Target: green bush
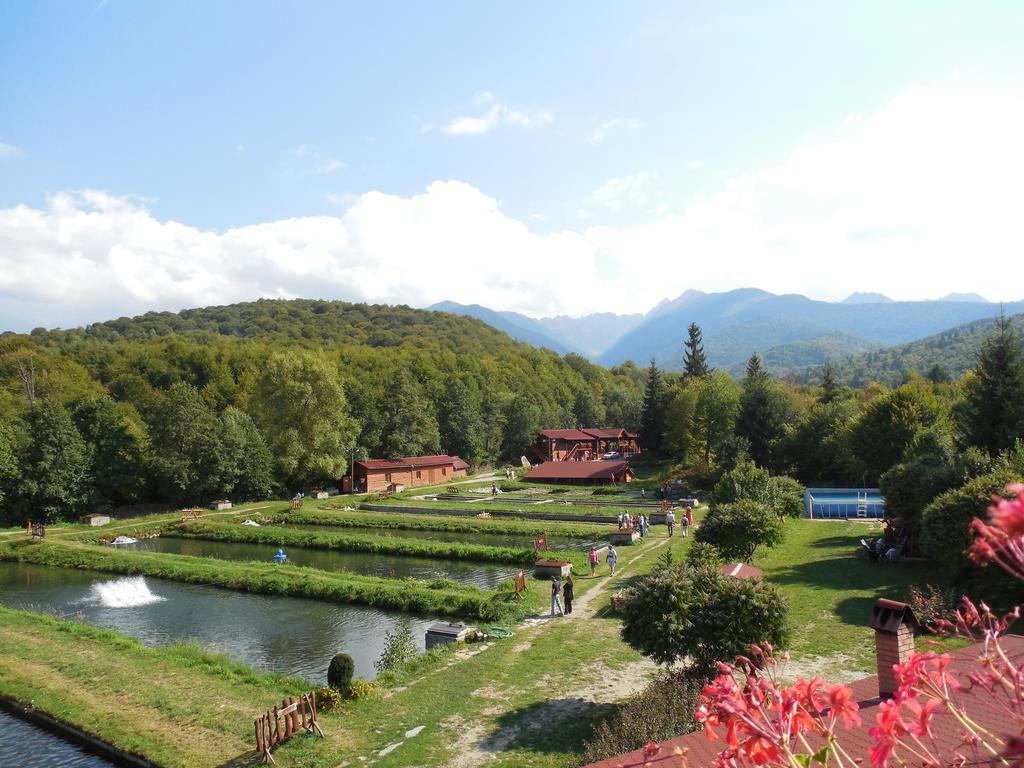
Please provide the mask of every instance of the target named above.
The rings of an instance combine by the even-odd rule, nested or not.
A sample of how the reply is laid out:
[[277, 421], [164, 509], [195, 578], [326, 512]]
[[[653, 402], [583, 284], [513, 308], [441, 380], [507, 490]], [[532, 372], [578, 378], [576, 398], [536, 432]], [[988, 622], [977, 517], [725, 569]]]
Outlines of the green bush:
[[724, 559], [751, 561], [758, 546], [770, 547], [783, 542], [784, 525], [769, 506], [750, 500], [741, 500], [730, 504], [721, 504], [712, 508], [696, 532], [694, 541], [711, 544], [717, 548]]
[[804, 497], [806, 488], [796, 480], [785, 475], [776, 475], [769, 478], [769, 492], [771, 499], [771, 506], [780, 517], [799, 518], [803, 516], [805, 509]]
[[346, 653], [338, 653], [331, 659], [327, 673], [327, 678], [329, 686], [343, 694], [347, 694], [351, 687], [353, 677], [355, 668], [354, 661], [350, 655]]
[[1020, 475], [1011, 470], [1001, 470], [974, 478], [963, 485], [938, 496], [923, 510], [921, 517], [920, 546], [925, 555], [946, 566], [954, 577], [960, 577], [972, 567], [965, 553], [970, 543], [969, 526], [974, 517], [985, 519], [993, 494], [1003, 493], [1007, 484], [1020, 481]]
[[386, 631], [384, 648], [380, 657], [375, 663], [376, 669], [381, 672], [395, 668], [399, 665], [404, 663], [416, 655], [416, 644], [408, 622], [403, 621], [398, 624], [394, 632]]
[[718, 568], [722, 565], [722, 556], [718, 549], [712, 544], [700, 541], [695, 541], [688, 550], [686, 556], [686, 563], [693, 568], [701, 567]]
[[733, 661], [737, 655], [747, 653], [751, 644], [769, 642], [780, 648], [787, 636], [786, 620], [787, 606], [778, 588], [758, 580], [742, 580], [723, 576], [714, 568], [679, 566], [657, 571], [641, 579], [629, 594], [625, 607], [622, 638], [633, 647], [659, 663], [667, 665], [689, 657], [694, 675], [703, 680], [713, 676], [717, 661]]
[[702, 683], [684, 673], [663, 674], [654, 680], [642, 691], [617, 708], [610, 718], [598, 724], [592, 737], [586, 741], [583, 760], [587, 763], [597, 762], [644, 747], [648, 742], [656, 743], [699, 729], [694, 714], [697, 698], [701, 692]]

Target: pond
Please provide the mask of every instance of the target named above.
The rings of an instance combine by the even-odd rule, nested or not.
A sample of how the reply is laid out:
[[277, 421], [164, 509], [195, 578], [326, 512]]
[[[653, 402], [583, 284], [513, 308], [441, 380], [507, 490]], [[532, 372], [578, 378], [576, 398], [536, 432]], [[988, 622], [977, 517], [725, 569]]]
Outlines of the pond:
[[[290, 529], [339, 534], [350, 532], [354, 534], [377, 536], [383, 538], [401, 538], [486, 545], [500, 547], [516, 547], [532, 549], [536, 536], [481, 532], [391, 529], [305, 524], [294, 523], [281, 526]], [[550, 535], [546, 537], [550, 550], [587, 550], [592, 545], [600, 547], [606, 545], [606, 540], [600, 537], [587, 539]]]
[[[330, 571], [346, 571], [359, 574], [391, 578], [414, 578], [424, 580], [446, 578], [488, 589], [494, 589], [503, 581], [515, 576], [520, 566], [365, 553], [285, 547], [289, 564], [312, 567]], [[119, 548], [161, 552], [227, 560], [272, 562], [278, 546], [240, 542], [226, 542], [168, 537], [157, 537]]]
[[25, 722], [5, 712], [0, 711], [0, 733], [4, 734], [0, 742], [0, 765], [21, 768], [114, 768], [113, 764], [98, 756], [88, 753], [79, 747], [35, 726]]
[[385, 631], [393, 630], [402, 621], [408, 621], [419, 649], [423, 649], [425, 629], [434, 621], [377, 609], [289, 597], [249, 594], [230, 590], [140, 577], [117, 577], [93, 572], [0, 561], [0, 603], [11, 608], [49, 613], [115, 630], [153, 647], [191, 639], [211, 651], [222, 652], [261, 671], [301, 676], [317, 684], [325, 683], [327, 666], [334, 653], [347, 652], [355, 659], [356, 675], [369, 680], [377, 675], [374, 666], [383, 649]]

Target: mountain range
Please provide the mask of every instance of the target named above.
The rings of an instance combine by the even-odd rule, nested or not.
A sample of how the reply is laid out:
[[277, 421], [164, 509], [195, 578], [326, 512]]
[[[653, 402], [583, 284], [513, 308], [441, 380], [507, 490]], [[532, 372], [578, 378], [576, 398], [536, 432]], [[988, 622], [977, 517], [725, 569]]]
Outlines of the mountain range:
[[[920, 340], [960, 325], [992, 319], [1000, 309], [976, 294], [953, 294], [934, 301], [894, 301], [879, 293], [855, 293], [842, 302], [818, 301], [796, 294], [775, 294], [758, 289], [746, 288], [717, 293], [689, 290], [674, 299], [664, 300], [646, 314], [617, 315], [606, 313], [578, 318], [558, 317], [534, 319], [514, 312], [497, 312], [481, 306], [443, 302], [428, 309], [470, 316], [481, 320], [519, 340], [563, 354], [573, 352], [610, 367], [631, 359], [641, 365], [652, 359], [665, 369], [677, 370], [682, 368], [683, 344], [691, 321], [701, 326], [706, 354], [711, 365], [737, 372], [753, 352], [761, 353], [772, 372], [780, 375], [804, 367]], [[1024, 313], [1024, 300], [1003, 305], [1006, 314]]]

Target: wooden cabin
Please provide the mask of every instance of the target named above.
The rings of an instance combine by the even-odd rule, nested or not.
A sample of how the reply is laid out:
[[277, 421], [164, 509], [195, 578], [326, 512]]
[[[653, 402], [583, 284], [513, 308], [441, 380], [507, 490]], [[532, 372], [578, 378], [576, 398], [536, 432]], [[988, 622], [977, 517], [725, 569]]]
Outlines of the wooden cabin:
[[[355, 492], [369, 492], [393, 491], [400, 487], [407, 488], [445, 483], [452, 479], [467, 476], [469, 464], [457, 456], [436, 455], [408, 457], [396, 459], [371, 459], [355, 462], [352, 471]], [[350, 484], [343, 482], [343, 488]]]
[[604, 427], [600, 428], [564, 429], [542, 430], [528, 453], [537, 462], [554, 461], [591, 461], [597, 459], [608, 453], [617, 452], [622, 456], [638, 453], [640, 449], [637, 434], [620, 427]]

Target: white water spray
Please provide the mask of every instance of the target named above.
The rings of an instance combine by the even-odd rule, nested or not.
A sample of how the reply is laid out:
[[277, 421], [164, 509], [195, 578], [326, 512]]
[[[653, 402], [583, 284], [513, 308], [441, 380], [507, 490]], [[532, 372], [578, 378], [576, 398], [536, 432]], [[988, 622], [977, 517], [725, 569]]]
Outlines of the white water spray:
[[151, 592], [143, 576], [121, 578], [116, 580], [93, 583], [90, 588], [90, 592], [86, 600], [110, 608], [122, 608], [142, 606], [164, 601], [166, 599]]

